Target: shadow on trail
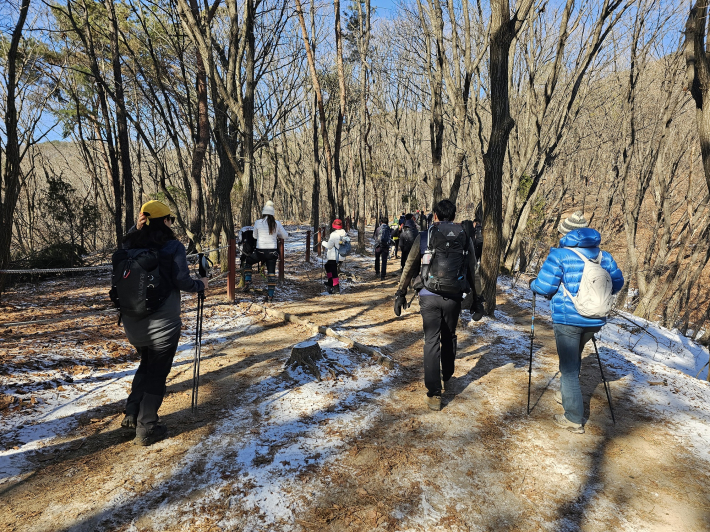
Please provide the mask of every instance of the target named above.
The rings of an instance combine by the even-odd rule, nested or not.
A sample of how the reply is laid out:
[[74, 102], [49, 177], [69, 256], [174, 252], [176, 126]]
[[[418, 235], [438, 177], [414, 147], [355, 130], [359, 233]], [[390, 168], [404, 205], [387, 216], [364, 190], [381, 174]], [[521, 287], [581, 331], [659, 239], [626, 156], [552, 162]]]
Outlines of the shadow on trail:
[[[135, 433], [121, 429], [117, 429], [106, 432], [101, 424], [97, 432], [88, 436], [79, 437], [69, 442], [64, 442], [48, 445], [38, 450], [29, 450], [13, 455], [13, 460], [27, 459], [32, 463], [43, 462], [43, 458], [53, 454], [61, 455], [45, 461], [44, 467], [51, 465], [57, 467], [63, 462], [80, 459], [100, 452], [115, 445], [119, 445], [133, 439]], [[253, 366], [278, 357], [284, 349], [278, 349], [263, 354], [247, 356], [240, 360], [212, 371], [202, 373], [200, 378], [201, 384], [205, 385], [220, 378], [233, 378]], [[88, 409], [70, 416], [80, 424], [82, 420], [115, 416], [117, 411], [122, 412], [125, 405], [125, 399]], [[160, 417], [169, 428], [170, 437], [201, 427], [207, 423], [200, 421], [184, 423], [180, 421], [190, 410], [186, 409]], [[186, 376], [182, 381], [169, 384], [166, 390], [166, 397], [175, 393], [183, 393], [191, 390], [192, 380]], [[247, 338], [239, 347], [253, 346], [255, 352], [262, 351], [266, 344], [253, 345]], [[22, 484], [21, 482], [8, 487], [0, 488], [0, 496], [4, 496]], [[67, 423], [66, 419], [43, 422], [32, 427], [34, 432], [44, 423]], [[209, 394], [201, 395], [201, 403], [211, 403], [213, 399]], [[263, 330], [280, 327], [281, 323], [269, 323]], [[201, 359], [204, 360], [228, 355], [223, 353], [218, 353]], [[178, 362], [179, 365], [188, 364], [187, 370], [191, 368], [192, 360]], [[179, 375], [170, 373], [169, 382]], [[34, 440], [23, 441], [29, 443]], [[78, 445], [79, 449], [72, 449]]]
[[[219, 471], [217, 484], [233, 487], [237, 492], [231, 496], [225, 495], [230, 506], [242, 504], [242, 482], [250, 492], [258, 492], [260, 488], [275, 489], [269, 486], [257, 486], [247, 478], [258, 469], [260, 478], [271, 470], [276, 474], [291, 473], [311, 471], [323, 464], [330, 455], [339, 451], [344, 442], [333, 441], [330, 446], [319, 445], [319, 452], [312, 456], [305, 456], [301, 449], [301, 442], [315, 438], [328, 427], [350, 422], [351, 411], [358, 409], [363, 399], [373, 399], [382, 385], [378, 379], [365, 387], [352, 390], [336, 403], [323, 408], [317, 408], [308, 414], [284, 419], [280, 423], [263, 425], [257, 435], [253, 435], [253, 423], [258, 423], [261, 410], [267, 409], [298, 387], [315, 380], [311, 378], [306, 382], [295, 380], [285, 368], [277, 374], [257, 383], [241, 392], [246, 397], [242, 403], [231, 408], [229, 414], [222, 418], [226, 429], [205, 438], [200, 446], [209, 451], [196, 457], [188, 455], [183, 461], [184, 465], [159, 484], [150, 488], [147, 492], [132, 496], [116, 505], [101, 509], [92, 515], [83, 516], [80, 521], [59, 530], [66, 532], [113, 528], [125, 526], [167, 503], [183, 512], [189, 512], [192, 500], [203, 495], [205, 489], [215, 489], [215, 470]], [[167, 493], [181, 494], [166, 501]], [[250, 529], [262, 530], [258, 527]]]

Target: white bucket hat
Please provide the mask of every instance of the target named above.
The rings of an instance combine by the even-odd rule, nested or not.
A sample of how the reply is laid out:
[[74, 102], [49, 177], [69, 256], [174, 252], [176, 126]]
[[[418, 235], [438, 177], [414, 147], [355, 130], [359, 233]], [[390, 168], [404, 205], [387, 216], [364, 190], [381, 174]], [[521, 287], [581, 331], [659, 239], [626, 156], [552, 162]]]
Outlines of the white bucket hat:
[[262, 211], [262, 215], [270, 215], [275, 216], [275, 210], [273, 201], [269, 200], [270, 201], [267, 201]]

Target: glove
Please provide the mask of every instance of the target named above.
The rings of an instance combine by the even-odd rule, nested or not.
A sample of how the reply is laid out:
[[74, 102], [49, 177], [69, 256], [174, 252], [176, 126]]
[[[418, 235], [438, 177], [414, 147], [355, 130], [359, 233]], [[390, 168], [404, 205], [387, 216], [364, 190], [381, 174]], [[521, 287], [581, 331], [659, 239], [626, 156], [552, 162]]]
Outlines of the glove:
[[395, 294], [394, 309], [394, 313], [398, 318], [401, 314], [401, 309], [407, 309], [407, 301], [404, 293], [399, 289]]
[[479, 296], [474, 298], [474, 302], [471, 309], [472, 315], [472, 319], [475, 321], [480, 321], [485, 313], [484, 299], [483, 296]]

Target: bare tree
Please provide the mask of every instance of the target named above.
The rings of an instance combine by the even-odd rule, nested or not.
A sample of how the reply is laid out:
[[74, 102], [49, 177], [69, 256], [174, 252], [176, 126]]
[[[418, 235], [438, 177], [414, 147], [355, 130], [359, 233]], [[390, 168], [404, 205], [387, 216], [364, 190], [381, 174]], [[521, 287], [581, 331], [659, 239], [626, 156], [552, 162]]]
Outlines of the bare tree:
[[510, 115], [509, 75], [509, 61], [513, 40], [520, 30], [533, 4], [533, 0], [523, 0], [511, 18], [509, 0], [491, 0], [491, 7], [489, 78], [491, 110], [491, 132], [487, 148], [483, 155], [485, 172], [483, 196], [484, 214], [484, 245], [481, 265], [484, 284], [484, 296], [488, 314], [492, 316], [496, 306], [496, 287], [501, 253], [503, 252], [502, 215], [502, 197], [503, 167], [509, 136], [515, 122]]

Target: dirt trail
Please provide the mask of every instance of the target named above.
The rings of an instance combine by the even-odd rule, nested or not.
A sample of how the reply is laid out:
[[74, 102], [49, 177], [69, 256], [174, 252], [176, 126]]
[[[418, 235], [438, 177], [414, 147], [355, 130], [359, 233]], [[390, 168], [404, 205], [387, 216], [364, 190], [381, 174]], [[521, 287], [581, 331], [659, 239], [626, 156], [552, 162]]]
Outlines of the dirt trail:
[[[553, 396], [558, 386], [554, 340], [549, 326], [540, 322], [537, 333], [531, 416], [526, 416], [527, 352], [529, 313], [504, 297], [499, 298], [500, 320], [473, 323], [463, 315], [458, 328], [459, 348], [453, 390], [446, 395], [441, 413], [425, 409], [422, 363], [423, 336], [417, 302], [399, 319], [391, 311], [396, 280], [370, 281], [367, 271], [357, 271], [361, 282], [349, 285], [342, 296], [323, 296], [316, 280], [291, 279], [284, 290], [292, 290], [300, 283], [301, 300], [276, 303], [274, 307], [335, 329], [346, 336], [381, 349], [395, 360], [397, 367], [385, 393], [372, 390], [372, 404], [350, 406], [351, 410], [371, 408], [365, 429], [345, 441], [335, 457], [303, 467], [287, 495], [297, 515], [291, 521], [307, 531], [440, 530], [667, 530], [701, 531], [710, 529], [710, 482], [707, 465], [679, 446], [665, 425], [643, 410], [625, 390], [623, 371], [607, 366], [617, 413], [617, 425], [612, 425], [595, 358], [585, 356], [582, 377], [588, 420], [584, 436], [555, 429], [550, 417], [559, 410]], [[193, 489], [192, 481], [209, 469], [232, 487], [229, 496], [247, 497], [257, 486], [240, 481], [238, 455], [217, 463], [193, 460], [175, 475], [174, 466], [203, 446], [229, 412], [260, 401], [259, 394], [249, 392], [268, 379], [289, 380], [280, 369], [292, 345], [310, 336], [309, 329], [268, 319], [257, 307], [244, 302], [236, 309], [253, 317], [254, 324], [231, 343], [204, 353], [200, 411], [197, 418], [190, 413], [189, 367], [174, 368], [161, 415], [170, 428], [170, 440], [147, 449], [133, 446], [120, 428], [119, 405], [109, 405], [100, 412], [92, 412], [80, 430], [85, 437], [70, 451], [46, 448], [35, 457], [37, 469], [13, 484], [0, 487], [0, 529], [9, 531], [82, 530], [279, 530], [290, 527], [276, 523], [256, 527], [244, 511], [219, 497], [212, 503], [199, 502], [209, 488]], [[167, 503], [184, 505], [186, 509], [160, 525], [151, 518]], [[241, 420], [255, 435], [266, 429], [253, 408], [253, 419]], [[264, 468], [282, 443], [271, 441]], [[158, 489], [172, 473], [169, 493]], [[136, 500], [144, 499], [137, 515]]]

